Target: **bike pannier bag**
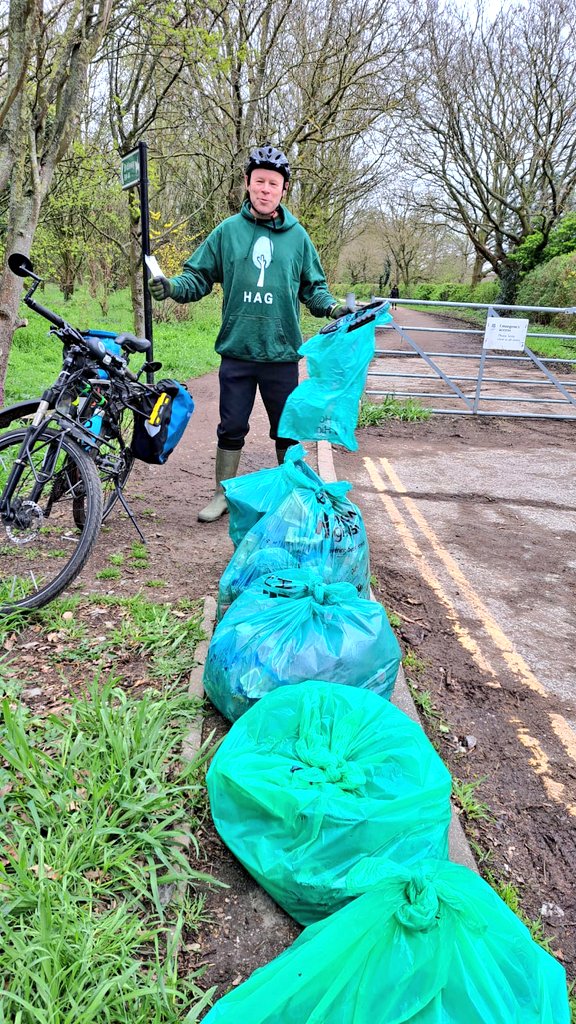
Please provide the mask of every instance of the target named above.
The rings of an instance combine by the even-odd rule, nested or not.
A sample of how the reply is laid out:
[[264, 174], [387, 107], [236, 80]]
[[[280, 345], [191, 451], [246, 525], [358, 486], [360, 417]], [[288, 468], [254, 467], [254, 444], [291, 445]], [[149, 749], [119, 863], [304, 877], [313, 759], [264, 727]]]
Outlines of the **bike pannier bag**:
[[152, 386], [141, 397], [138, 407], [134, 407], [134, 429], [131, 448], [134, 457], [149, 464], [164, 464], [181, 439], [194, 409], [194, 401], [184, 385], [172, 379], [163, 379]]

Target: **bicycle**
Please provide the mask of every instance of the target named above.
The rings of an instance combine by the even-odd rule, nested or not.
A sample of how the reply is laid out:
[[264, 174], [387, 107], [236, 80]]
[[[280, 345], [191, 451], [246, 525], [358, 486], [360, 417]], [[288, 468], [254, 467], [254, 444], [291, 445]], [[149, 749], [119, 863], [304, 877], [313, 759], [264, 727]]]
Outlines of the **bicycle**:
[[[151, 394], [153, 375], [162, 364], [145, 361], [136, 375], [128, 366], [129, 355], [149, 353], [150, 341], [127, 334], [79, 330], [31, 297], [42, 280], [35, 272], [29, 257], [12, 253], [8, 262], [13, 273], [33, 280], [23, 302], [51, 323], [50, 333], [63, 343], [63, 366], [55, 382], [39, 398], [0, 410], [0, 428], [17, 428], [0, 435], [0, 533], [0, 556], [3, 564], [0, 579], [0, 613], [40, 607], [55, 598], [81, 572], [97, 540], [102, 522], [107, 518], [117, 502], [121, 503], [139, 534], [145, 540], [122, 493], [135, 461], [130, 445], [135, 416], [140, 412], [144, 397]], [[150, 380], [145, 384], [138, 379], [145, 372]]]

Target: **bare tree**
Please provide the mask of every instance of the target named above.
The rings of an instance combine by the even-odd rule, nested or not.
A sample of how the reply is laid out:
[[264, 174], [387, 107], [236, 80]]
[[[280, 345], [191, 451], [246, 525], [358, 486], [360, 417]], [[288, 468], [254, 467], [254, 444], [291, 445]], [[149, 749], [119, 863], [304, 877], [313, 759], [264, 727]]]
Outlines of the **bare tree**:
[[[295, 170], [292, 205], [319, 242], [323, 257], [332, 262], [348, 224], [350, 210], [363, 201], [379, 180], [383, 137], [378, 130], [389, 110], [400, 104], [405, 80], [399, 73], [398, 51], [409, 47], [418, 30], [417, 20], [405, 0], [251, 0], [211, 0], [201, 21], [215, 48], [199, 61], [186, 67], [179, 86], [184, 127], [179, 134], [181, 161], [168, 163], [166, 185], [172, 192], [177, 181], [182, 198], [181, 212], [196, 218], [195, 227], [206, 232], [224, 216], [237, 211], [243, 192], [242, 166], [250, 146], [267, 140], [286, 149]], [[167, 156], [168, 138], [164, 132], [157, 142]], [[358, 143], [364, 133], [370, 133], [369, 146]]]
[[[84, 100], [88, 66], [101, 42], [109, 21], [113, 0], [56, 0], [44, 8], [33, 0], [11, 0], [10, 6], [5, 57], [5, 77], [12, 99], [6, 111], [0, 139], [0, 191], [4, 193], [7, 205], [6, 254], [18, 250], [28, 254], [39, 217], [41, 205], [50, 187], [55, 169], [74, 135]], [[21, 291], [21, 282], [5, 268], [0, 277], [0, 402], [3, 397], [3, 387], [8, 357]], [[25, 79], [21, 73], [23, 65], [27, 72]]]
[[[193, 0], [173, 0], [163, 6], [162, 17], [143, 18], [140, 0], [125, 0], [115, 6], [114, 18], [102, 49], [103, 79], [106, 84], [107, 116], [113, 144], [120, 157], [135, 149], [140, 140], [157, 127], [166, 130], [173, 124], [178, 126], [181, 119], [172, 95], [186, 66], [197, 62], [204, 53], [208, 41], [205, 33], [198, 30], [199, 11]], [[131, 228], [129, 253], [130, 279], [135, 331], [140, 334], [144, 332], [144, 311], [141, 272], [141, 229], [140, 208], [136, 193], [132, 192], [128, 195]]]
[[537, 230], [542, 233], [542, 247], [546, 245], [550, 231], [570, 203], [576, 184], [576, 57], [570, 32], [576, 13], [575, 0], [528, 0], [527, 4], [502, 9], [492, 24], [480, 12], [473, 21], [454, 11], [430, 7], [424, 44], [416, 62], [420, 85], [400, 127], [403, 157], [427, 189], [426, 205], [443, 218], [462, 224], [477, 253], [476, 277], [485, 263], [500, 277], [508, 298], [513, 296], [516, 268], [509, 256], [525, 237]]

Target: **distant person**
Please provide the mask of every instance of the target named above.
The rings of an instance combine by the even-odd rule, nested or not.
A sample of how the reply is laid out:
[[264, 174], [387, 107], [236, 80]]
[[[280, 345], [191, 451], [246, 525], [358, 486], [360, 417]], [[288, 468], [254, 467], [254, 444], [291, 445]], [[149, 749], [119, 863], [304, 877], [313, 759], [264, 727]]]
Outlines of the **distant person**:
[[390, 299], [392, 300], [391, 307], [392, 310], [396, 310], [397, 306], [395, 300], [400, 297], [399, 288], [396, 282], [391, 289], [390, 294]]
[[258, 387], [267, 413], [279, 463], [294, 440], [278, 436], [278, 423], [288, 396], [298, 384], [298, 349], [302, 342], [299, 320], [299, 302], [303, 303], [313, 316], [336, 319], [352, 311], [331, 296], [320, 259], [306, 231], [281, 202], [287, 195], [291, 172], [285, 153], [269, 144], [251, 150], [245, 169], [246, 198], [239, 213], [222, 221], [184, 264], [182, 274], [172, 278], [156, 277], [149, 280], [149, 290], [156, 300], [171, 298], [182, 303], [197, 301], [209, 293], [216, 282], [223, 285], [222, 323], [214, 346], [222, 358], [219, 373], [220, 399], [220, 420], [217, 430], [216, 469], [216, 491], [210, 503], [197, 514], [200, 522], [212, 522], [228, 511], [221, 481], [236, 476]]

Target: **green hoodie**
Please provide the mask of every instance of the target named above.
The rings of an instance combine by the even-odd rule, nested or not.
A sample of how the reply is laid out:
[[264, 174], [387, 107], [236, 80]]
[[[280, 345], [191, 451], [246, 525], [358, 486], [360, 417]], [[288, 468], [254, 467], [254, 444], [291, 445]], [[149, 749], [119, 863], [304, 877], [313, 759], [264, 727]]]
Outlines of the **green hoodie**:
[[299, 302], [303, 302], [314, 316], [325, 317], [336, 301], [330, 294], [318, 255], [306, 231], [287, 209], [281, 205], [276, 218], [265, 221], [255, 220], [246, 201], [240, 213], [225, 220], [218, 225], [185, 263], [182, 274], [170, 279], [172, 297], [179, 302], [197, 301], [209, 293], [216, 282], [223, 286], [222, 324], [214, 346], [221, 355], [243, 360], [285, 362], [298, 360], [298, 349], [302, 342], [299, 320]]

